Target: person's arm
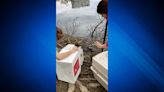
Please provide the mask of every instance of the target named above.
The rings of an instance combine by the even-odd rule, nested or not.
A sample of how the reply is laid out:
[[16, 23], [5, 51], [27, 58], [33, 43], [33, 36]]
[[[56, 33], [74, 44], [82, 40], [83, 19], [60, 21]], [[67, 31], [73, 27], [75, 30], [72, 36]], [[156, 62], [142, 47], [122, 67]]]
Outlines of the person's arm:
[[71, 50], [66, 52], [60, 53], [57, 52], [56, 54], [56, 58], [59, 60], [61, 60], [67, 57], [78, 50], [78, 48], [77, 47], [73, 47]]
[[101, 48], [107, 48], [107, 46], [108, 48], [107, 43], [103, 44], [97, 41], [95, 43], [96, 47]]
[[102, 48], [106, 48], [104, 49], [108, 48], [107, 43], [103, 44], [102, 43]]

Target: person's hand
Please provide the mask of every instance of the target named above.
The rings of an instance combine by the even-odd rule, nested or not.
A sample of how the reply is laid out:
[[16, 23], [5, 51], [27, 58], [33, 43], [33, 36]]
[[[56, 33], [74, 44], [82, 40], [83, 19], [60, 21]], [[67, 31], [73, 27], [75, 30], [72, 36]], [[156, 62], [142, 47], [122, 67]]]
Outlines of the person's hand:
[[78, 47], [74, 46], [70, 51], [72, 52], [70, 53], [73, 53], [77, 51], [78, 51]]
[[95, 43], [96, 47], [101, 48], [103, 48], [103, 44], [99, 43], [101, 42], [96, 41]]

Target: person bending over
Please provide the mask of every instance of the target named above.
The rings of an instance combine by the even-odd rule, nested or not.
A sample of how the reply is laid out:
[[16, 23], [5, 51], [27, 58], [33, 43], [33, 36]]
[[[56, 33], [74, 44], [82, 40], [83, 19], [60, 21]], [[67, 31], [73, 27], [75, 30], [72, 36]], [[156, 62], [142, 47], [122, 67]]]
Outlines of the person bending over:
[[[57, 60], [61, 60], [67, 57], [78, 50], [78, 47], [74, 46], [72, 49], [66, 52], [60, 53], [58, 52], [58, 48], [56, 48], [56, 56]], [[57, 33], [56, 31], [57, 39], [56, 37], [57, 41], [62, 40], [63, 34], [62, 30], [60, 28], [56, 27]]]

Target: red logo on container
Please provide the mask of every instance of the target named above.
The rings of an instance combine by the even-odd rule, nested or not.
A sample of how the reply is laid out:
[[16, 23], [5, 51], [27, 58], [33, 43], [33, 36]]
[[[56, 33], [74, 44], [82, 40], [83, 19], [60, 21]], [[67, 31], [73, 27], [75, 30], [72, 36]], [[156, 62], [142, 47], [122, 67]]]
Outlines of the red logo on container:
[[80, 64], [79, 66], [79, 60], [78, 58], [74, 66], [74, 75], [75, 77], [77, 72], [78, 72]]

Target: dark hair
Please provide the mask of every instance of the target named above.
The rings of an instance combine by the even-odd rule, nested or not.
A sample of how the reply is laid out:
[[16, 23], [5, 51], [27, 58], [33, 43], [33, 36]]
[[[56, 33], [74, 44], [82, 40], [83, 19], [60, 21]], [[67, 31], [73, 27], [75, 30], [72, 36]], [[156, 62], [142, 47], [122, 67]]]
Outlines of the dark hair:
[[56, 32], [57, 30], [56, 36], [57, 34], [57, 40], [59, 40], [63, 37], [63, 33], [61, 29], [57, 27], [56, 28]]
[[103, 14], [108, 14], [108, 2], [104, 0], [100, 1], [97, 7], [97, 13], [101, 14], [105, 13]]

